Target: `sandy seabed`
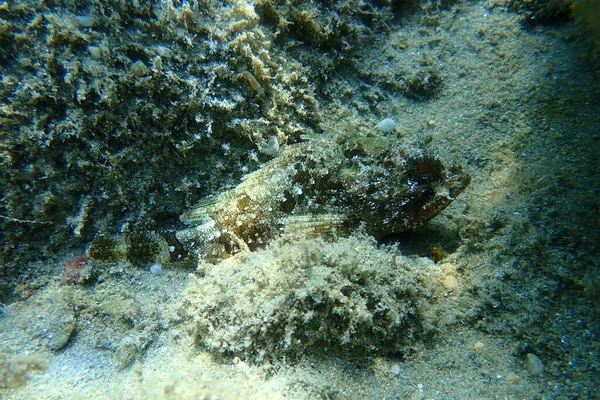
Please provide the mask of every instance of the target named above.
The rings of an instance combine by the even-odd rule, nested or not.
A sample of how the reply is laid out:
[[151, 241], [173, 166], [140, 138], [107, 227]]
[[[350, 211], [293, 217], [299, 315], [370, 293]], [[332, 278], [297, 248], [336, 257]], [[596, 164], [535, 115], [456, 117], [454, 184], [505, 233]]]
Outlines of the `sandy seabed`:
[[[3, 308], [0, 327], [0, 398], [11, 399], [277, 399], [377, 399], [508, 399], [543, 398], [548, 399], [597, 398], [598, 394], [600, 357], [599, 325], [600, 273], [598, 268], [600, 103], [597, 61], [580, 28], [571, 22], [556, 26], [530, 26], [501, 2], [457, 2], [445, 10], [421, 10], [378, 36], [355, 56], [361, 73], [333, 75], [327, 91], [315, 95], [327, 126], [357, 123], [375, 128], [381, 119], [394, 118], [397, 135], [426, 137], [444, 162], [461, 165], [473, 178], [467, 189], [442, 213], [420, 229], [377, 242], [357, 232], [349, 241], [354, 252], [374, 255], [390, 251], [421, 272], [423, 290], [430, 290], [427, 308], [420, 309], [417, 333], [402, 342], [402, 351], [390, 354], [384, 350], [357, 356], [336, 348], [303, 348], [288, 358], [278, 348], [276, 358], [259, 362], [212, 348], [197, 326], [212, 319], [198, 320], [198, 304], [216, 296], [201, 290], [220, 290], [225, 309], [253, 305], [235, 273], [210, 274], [210, 265], [165, 265], [160, 275], [122, 261], [90, 264], [97, 269], [84, 284], [66, 285], [62, 270], [68, 260], [81, 255], [73, 252], [35, 263], [37, 275], [22, 280]], [[433, 93], [417, 88], [412, 96], [376, 82], [387, 79], [390, 69], [405, 70], [415, 65], [425, 65], [430, 74], [421, 83], [441, 78]], [[271, 265], [275, 250], [269, 249], [231, 259], [217, 267], [242, 271], [247, 263]], [[446, 252], [442, 260], [431, 260], [430, 246], [439, 246]], [[288, 252], [300, 251], [291, 244], [286, 244]], [[278, 273], [265, 267], [266, 274]]]

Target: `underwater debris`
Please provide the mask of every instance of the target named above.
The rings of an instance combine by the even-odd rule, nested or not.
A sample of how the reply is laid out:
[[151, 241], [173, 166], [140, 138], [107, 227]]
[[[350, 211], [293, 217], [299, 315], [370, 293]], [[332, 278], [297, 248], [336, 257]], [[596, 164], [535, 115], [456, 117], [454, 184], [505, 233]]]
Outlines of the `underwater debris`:
[[458, 167], [446, 168], [425, 144], [409, 145], [392, 136], [362, 135], [355, 132], [317, 135], [309, 137], [305, 142], [290, 145], [280, 151], [278, 156], [265, 164], [258, 170], [244, 176], [241, 183], [233, 189], [202, 201], [193, 209], [183, 214], [179, 219], [191, 228], [177, 232], [176, 237], [200, 258], [218, 260], [246, 249], [253, 250], [264, 247], [271, 239], [283, 233], [294, 236], [314, 237], [324, 233], [340, 232], [364, 225], [366, 232], [378, 238], [416, 228], [425, 223], [445, 209], [469, 184], [471, 178]]

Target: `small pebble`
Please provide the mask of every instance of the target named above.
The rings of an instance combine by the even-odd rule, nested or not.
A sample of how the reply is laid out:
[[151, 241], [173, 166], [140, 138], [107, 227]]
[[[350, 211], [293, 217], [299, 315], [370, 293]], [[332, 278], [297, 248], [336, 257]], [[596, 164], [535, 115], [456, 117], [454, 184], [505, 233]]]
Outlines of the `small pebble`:
[[482, 341], [478, 341], [474, 343], [474, 349], [477, 351], [482, 351], [485, 347], [484, 343], [480, 342]]
[[269, 155], [276, 155], [279, 151], [279, 142], [277, 136], [271, 136], [267, 141], [267, 145], [264, 150], [265, 153]]
[[399, 375], [401, 370], [400, 365], [396, 364], [394, 364], [393, 366], [392, 364], [391, 370], [392, 374], [397, 375]]
[[456, 291], [458, 287], [458, 281], [455, 277], [451, 275], [448, 275], [443, 278], [443, 283], [447, 290], [450, 292]]
[[138, 60], [132, 64], [130, 68], [133, 75], [137, 77], [141, 77], [147, 75], [149, 72], [148, 68], [145, 65], [142, 61]]
[[520, 379], [518, 375], [513, 372], [509, 372], [506, 376], [506, 381], [512, 384], [518, 384], [520, 383]]
[[94, 23], [94, 18], [90, 15], [76, 15], [76, 20], [77, 24], [81, 27], [92, 27]]
[[101, 49], [97, 46], [88, 46], [88, 50], [92, 57], [96, 59], [101, 59], [102, 57], [102, 53]]
[[534, 354], [529, 353], [525, 356], [527, 357], [527, 361], [526, 362], [527, 368], [532, 375], [534, 375], [541, 376], [543, 373], [545, 368], [543, 363], [541, 359], [537, 356]]
[[161, 275], [163, 272], [162, 266], [160, 264], [156, 263], [150, 266], [150, 272], [155, 275]]
[[383, 119], [378, 125], [378, 128], [381, 132], [385, 133], [389, 133], [394, 131], [395, 127], [395, 120], [391, 118], [385, 118], [387, 119]]

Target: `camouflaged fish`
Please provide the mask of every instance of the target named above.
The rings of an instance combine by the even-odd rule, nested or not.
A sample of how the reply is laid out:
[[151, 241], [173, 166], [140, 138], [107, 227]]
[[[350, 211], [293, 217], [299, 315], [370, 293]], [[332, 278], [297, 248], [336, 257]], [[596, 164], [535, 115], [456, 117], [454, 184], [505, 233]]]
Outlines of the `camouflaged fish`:
[[[309, 236], [342, 234], [362, 225], [367, 232], [379, 238], [413, 229], [425, 223], [445, 209], [469, 184], [471, 178], [458, 167], [446, 167], [425, 144], [407, 144], [398, 137], [390, 135], [328, 133], [309, 137], [303, 142], [290, 145], [281, 150], [278, 156], [255, 171], [246, 175], [237, 187], [215, 196], [204, 199], [196, 207], [181, 215], [180, 219], [188, 227], [175, 233], [175, 237], [192, 256], [209, 260], [219, 260], [239, 252], [264, 247], [276, 236]], [[135, 245], [135, 249], [145, 248]]]
[[420, 226], [441, 212], [466, 188], [471, 178], [458, 167], [446, 168], [425, 145], [405, 145], [399, 137], [370, 135], [324, 134], [310, 137], [307, 141], [288, 146], [277, 157], [243, 178], [241, 183], [233, 189], [205, 200], [181, 216], [181, 221], [191, 227], [176, 234], [177, 238], [200, 256], [217, 259], [245, 249], [253, 250], [264, 246], [273, 238], [281, 234], [319, 235], [344, 232], [363, 224], [367, 232], [379, 238], [390, 234], [403, 232]]

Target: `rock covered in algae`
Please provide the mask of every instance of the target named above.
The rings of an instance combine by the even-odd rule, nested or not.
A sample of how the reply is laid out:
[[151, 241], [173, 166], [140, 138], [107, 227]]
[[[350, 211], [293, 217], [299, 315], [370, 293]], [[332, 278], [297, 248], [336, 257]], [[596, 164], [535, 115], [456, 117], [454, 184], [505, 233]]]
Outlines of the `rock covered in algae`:
[[263, 165], [260, 169], [245, 176], [237, 187], [201, 202], [197, 207], [182, 215], [181, 220], [190, 227], [177, 233], [177, 238], [199, 257], [221, 259], [245, 249], [253, 250], [263, 247], [273, 238], [284, 232], [289, 235], [315, 236], [348, 231], [362, 224], [366, 232], [378, 238], [416, 228], [440, 213], [464, 190], [471, 178], [458, 167], [446, 168], [427, 145], [406, 143], [399, 136], [336, 132], [308, 137], [306, 141], [288, 146], [280, 151], [277, 157]]
[[437, 267], [429, 259], [402, 256], [397, 248], [381, 248], [373, 237], [353, 234], [349, 236], [329, 241], [321, 237], [299, 239], [291, 242], [281, 238], [275, 239], [264, 249], [239, 254], [215, 264], [200, 261], [199, 270], [204, 274], [192, 277], [181, 312], [194, 319], [197, 343], [217, 356], [237, 357], [256, 363], [281, 359], [294, 360], [309, 352], [351, 355], [357, 357], [379, 354], [406, 354], [417, 338], [436, 328], [431, 324], [442, 318], [432, 311], [433, 282], [440, 277], [431, 271]]

